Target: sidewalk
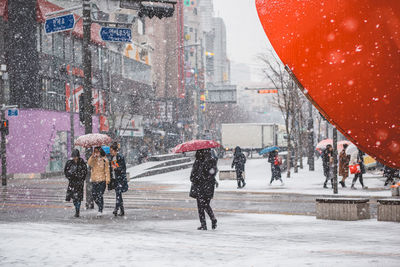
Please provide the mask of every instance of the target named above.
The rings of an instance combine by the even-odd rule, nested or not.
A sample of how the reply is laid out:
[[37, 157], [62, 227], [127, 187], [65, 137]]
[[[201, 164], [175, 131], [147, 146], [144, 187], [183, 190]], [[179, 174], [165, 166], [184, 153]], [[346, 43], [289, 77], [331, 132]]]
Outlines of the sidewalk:
[[[325, 195], [330, 196], [334, 195], [332, 188], [326, 189], [323, 188], [323, 183], [325, 180], [322, 169], [322, 164], [320, 160], [315, 162], [315, 171], [312, 172], [308, 171], [308, 165], [305, 165], [304, 169], [299, 169], [299, 173], [294, 173], [292, 168], [291, 178], [286, 178], [286, 173], [281, 174], [285, 185], [282, 186], [279, 181], [274, 181], [272, 186], [269, 185], [271, 174], [270, 165], [266, 159], [248, 159], [246, 165], [246, 187], [242, 189], [237, 189], [237, 185], [236, 180], [228, 180], [220, 181], [217, 191], [222, 191], [227, 192], [234, 191], [238, 191], [246, 193], [277, 193], [307, 195]], [[389, 189], [385, 189], [383, 186], [385, 178], [367, 173], [364, 178], [364, 184], [369, 188], [366, 190], [361, 189], [361, 185], [357, 181], [356, 186], [357, 190], [350, 189], [351, 183], [353, 178], [353, 174], [346, 180], [347, 188], [342, 188], [339, 184], [339, 192], [338, 196], [349, 197], [366, 197], [381, 198], [391, 197], [391, 193]], [[191, 169], [187, 169], [176, 172], [156, 175], [150, 177], [140, 178], [140, 181], [145, 181], [157, 183], [164, 183], [174, 186], [169, 190], [176, 191], [188, 191], [190, 187], [190, 175]], [[218, 168], [222, 170], [230, 169], [229, 160], [220, 160]]]
[[400, 247], [400, 240], [398, 236], [399, 224], [380, 222], [370, 220], [350, 222], [317, 220], [313, 217], [305, 216], [273, 215], [258, 215], [240, 214], [231, 216], [218, 216], [218, 230], [200, 231], [194, 229], [199, 225], [197, 220], [134, 221], [125, 223], [118, 223], [114, 221], [104, 221], [100, 224], [70, 223], [0, 223], [0, 266], [157, 266], [367, 266], [398, 266], [400, 255], [396, 248]]

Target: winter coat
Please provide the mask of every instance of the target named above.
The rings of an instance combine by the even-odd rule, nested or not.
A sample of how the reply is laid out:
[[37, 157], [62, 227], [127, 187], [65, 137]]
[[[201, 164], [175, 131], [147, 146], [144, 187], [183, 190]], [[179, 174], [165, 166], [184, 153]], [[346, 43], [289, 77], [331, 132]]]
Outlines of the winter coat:
[[246, 157], [245, 156], [241, 151], [240, 147], [236, 147], [235, 149], [234, 158], [232, 164], [232, 169], [234, 166], [236, 170], [244, 172], [245, 170]]
[[274, 155], [276, 156], [271, 160], [271, 166], [272, 178], [276, 180], [280, 179], [281, 177], [281, 170], [278, 158], [280, 157], [278, 155]]
[[91, 168], [91, 174], [90, 181], [95, 183], [104, 182], [105, 180], [106, 184], [110, 184], [110, 175], [109, 162], [107, 158], [105, 157], [100, 157], [94, 158], [96, 157], [91, 156], [88, 161], [88, 164]]
[[386, 166], [384, 167], [384, 171], [383, 175], [388, 178], [392, 178], [399, 177], [399, 170]]
[[349, 169], [350, 155], [347, 155], [345, 151], [346, 150], [342, 150], [339, 155], [339, 176], [346, 178], [349, 176]]
[[198, 159], [194, 162], [190, 178], [192, 184], [190, 192], [190, 197], [198, 199], [212, 199], [214, 195], [214, 190], [216, 182], [215, 178], [217, 169], [217, 162], [214, 158], [210, 157], [203, 160], [198, 160]]
[[126, 174], [126, 165], [124, 157], [119, 152], [116, 156], [111, 159], [111, 165], [113, 169], [114, 176], [115, 182], [115, 189], [116, 191], [125, 192], [128, 190], [128, 184]]
[[330, 161], [331, 153], [328, 149], [325, 149], [322, 153], [321, 158], [322, 156], [322, 160], [323, 166], [324, 176], [329, 177], [330, 168], [329, 165]]
[[83, 194], [84, 182], [86, 178], [87, 172], [87, 166], [83, 159], [80, 157], [77, 163], [73, 160], [68, 160], [66, 164], [64, 169], [64, 173], [66, 177], [69, 181], [67, 191], [66, 197], [66, 201], [70, 201], [72, 199], [75, 201], [83, 201]]

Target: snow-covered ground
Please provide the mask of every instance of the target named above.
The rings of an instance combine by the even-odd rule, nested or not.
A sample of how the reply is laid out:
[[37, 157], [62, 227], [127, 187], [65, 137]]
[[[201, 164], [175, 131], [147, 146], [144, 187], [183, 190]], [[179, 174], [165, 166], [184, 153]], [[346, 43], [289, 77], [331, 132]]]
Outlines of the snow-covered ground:
[[240, 215], [220, 217], [218, 230], [201, 231], [195, 230], [198, 221], [141, 221], [135, 222], [123, 221], [119, 223], [105, 221], [101, 224], [61, 223], [0, 223], [0, 266], [306, 266], [399, 266], [400, 254], [399, 224], [371, 220], [350, 222], [317, 220], [313, 217], [282, 215]]
[[[333, 191], [331, 188], [327, 189], [323, 189], [323, 183], [326, 179], [323, 175], [321, 160], [316, 161], [315, 166], [316, 170], [312, 172], [308, 171], [308, 164], [303, 170], [299, 169], [299, 173], [294, 173], [292, 168], [291, 178], [286, 178], [286, 173], [282, 174], [284, 183], [283, 187], [279, 181], [274, 181], [272, 186], [269, 185], [271, 174], [270, 165], [266, 159], [249, 159], [246, 164], [246, 187], [242, 189], [237, 189], [237, 184], [236, 180], [226, 180], [220, 181], [218, 191], [226, 191], [239, 190], [247, 192], [266, 192], [291, 193], [313, 195], [333, 195]], [[362, 190], [358, 180], [356, 184], [357, 190], [349, 189], [353, 178], [353, 174], [346, 180], [347, 188], [342, 188], [339, 184], [339, 195], [346, 196], [365, 196], [388, 197], [392, 196], [390, 190], [383, 190], [384, 178], [368, 173], [364, 176], [364, 183], [370, 190]], [[164, 183], [174, 185], [171, 190], [178, 191], [188, 191], [190, 187], [190, 168], [184, 170], [141, 178], [137, 181], [145, 181], [157, 183]], [[228, 162], [220, 162], [219, 169], [224, 170], [230, 169], [230, 166], [225, 164]], [[134, 173], [134, 168], [129, 172]], [[132, 182], [135, 183], [134, 179]]]

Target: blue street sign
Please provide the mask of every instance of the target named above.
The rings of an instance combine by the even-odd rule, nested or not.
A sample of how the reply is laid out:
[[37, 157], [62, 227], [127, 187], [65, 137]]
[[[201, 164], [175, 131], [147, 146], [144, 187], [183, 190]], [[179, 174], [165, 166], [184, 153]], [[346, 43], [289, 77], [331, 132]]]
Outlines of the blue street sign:
[[47, 34], [64, 31], [73, 29], [74, 27], [75, 21], [74, 16], [73, 14], [70, 14], [66, 15], [52, 18], [46, 19], [45, 24], [45, 30], [46, 34]]
[[100, 31], [100, 35], [103, 41], [116, 42], [131, 42], [132, 38], [132, 33], [131, 29], [125, 28], [104, 27], [103, 27], [102, 27]]
[[10, 117], [15, 116], [15, 117], [19, 115], [19, 110], [17, 109], [8, 109], [8, 116]]

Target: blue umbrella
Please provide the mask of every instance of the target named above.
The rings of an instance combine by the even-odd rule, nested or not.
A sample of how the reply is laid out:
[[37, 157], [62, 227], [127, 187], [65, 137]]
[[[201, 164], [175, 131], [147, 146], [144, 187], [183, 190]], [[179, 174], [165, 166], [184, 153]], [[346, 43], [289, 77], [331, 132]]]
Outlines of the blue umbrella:
[[261, 155], [269, 153], [273, 151], [278, 150], [279, 152], [279, 147], [275, 146], [270, 146], [272, 147], [267, 147], [263, 149], [259, 152], [259, 155]]
[[107, 155], [110, 154], [110, 147], [108, 146], [102, 146], [102, 148]]

